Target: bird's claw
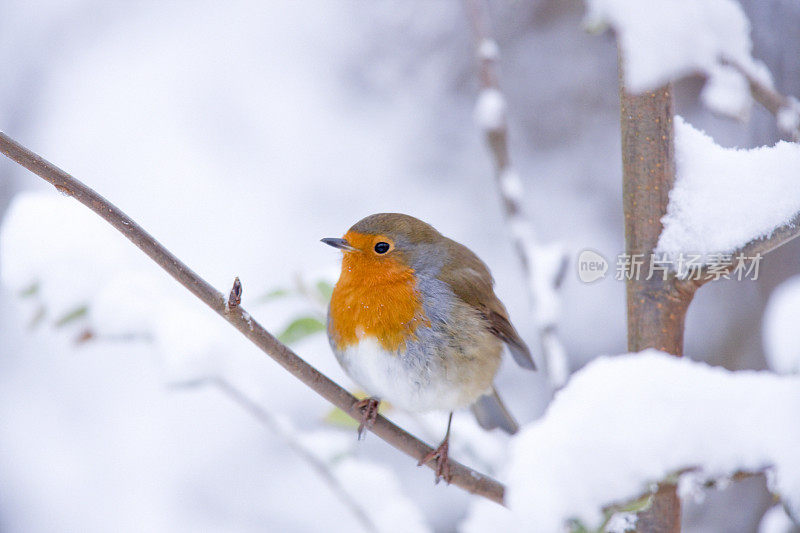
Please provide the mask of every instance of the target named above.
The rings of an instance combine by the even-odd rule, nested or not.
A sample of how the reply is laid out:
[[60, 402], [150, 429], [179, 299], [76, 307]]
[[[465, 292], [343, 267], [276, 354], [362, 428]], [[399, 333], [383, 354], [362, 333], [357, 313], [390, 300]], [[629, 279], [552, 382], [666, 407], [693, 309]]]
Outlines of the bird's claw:
[[440, 479], [444, 479], [446, 483], [450, 484], [451, 480], [450, 464], [448, 456], [449, 444], [449, 439], [445, 439], [440, 445], [439, 447], [433, 450], [426, 455], [419, 461], [418, 466], [421, 466], [428, 463], [436, 458], [436, 467], [434, 468], [435, 476], [435, 483], [438, 484]]
[[371, 398], [366, 398], [355, 403], [354, 407], [361, 411], [361, 417], [358, 429], [358, 440], [363, 440], [365, 432], [373, 426], [377, 418], [380, 400], [370, 397]]

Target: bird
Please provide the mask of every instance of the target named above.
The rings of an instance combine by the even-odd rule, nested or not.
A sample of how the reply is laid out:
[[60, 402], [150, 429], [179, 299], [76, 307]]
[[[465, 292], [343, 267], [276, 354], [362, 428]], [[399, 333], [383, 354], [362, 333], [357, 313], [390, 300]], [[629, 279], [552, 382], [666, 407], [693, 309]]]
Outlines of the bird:
[[354, 404], [361, 414], [358, 439], [375, 423], [381, 400], [406, 411], [416, 413], [436, 411], [449, 412], [447, 428], [441, 445], [420, 459], [419, 466], [435, 460], [435, 483], [442, 479], [449, 483], [451, 478], [448, 455], [450, 431], [454, 410], [470, 407], [480, 425], [487, 430], [500, 428], [510, 434], [516, 433], [519, 426], [498, 395], [493, 382], [500, 365], [503, 345], [507, 346], [517, 365], [529, 370], [536, 369], [530, 350], [510, 321], [506, 309], [495, 293], [493, 276], [482, 260], [467, 247], [441, 234], [432, 226], [414, 217], [399, 213], [378, 213], [356, 222], [341, 238], [323, 238], [321, 242], [343, 251], [340, 276], [333, 289], [328, 310], [327, 333], [332, 350], [347, 375], [370, 396]]

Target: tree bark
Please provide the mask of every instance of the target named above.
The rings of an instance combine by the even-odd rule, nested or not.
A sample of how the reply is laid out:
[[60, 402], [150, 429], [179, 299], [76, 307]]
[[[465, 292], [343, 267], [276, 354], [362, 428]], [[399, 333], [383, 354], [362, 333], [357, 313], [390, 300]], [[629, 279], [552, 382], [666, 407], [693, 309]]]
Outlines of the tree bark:
[[[655, 348], [677, 356], [682, 355], [684, 323], [687, 310], [697, 286], [693, 282], [679, 281], [671, 272], [651, 271], [650, 266], [662, 228], [661, 219], [666, 212], [669, 192], [675, 180], [672, 97], [670, 84], [640, 95], [629, 94], [624, 87], [622, 73], [620, 69], [621, 126], [623, 169], [623, 204], [625, 219], [626, 254], [631, 261], [626, 283], [628, 338], [628, 350], [634, 352], [649, 348]], [[680, 502], [673, 484], [662, 484], [654, 496], [651, 507], [639, 513], [636, 530], [646, 532], [680, 532]], [[638, 273], [635, 265], [638, 257], [641, 261]]]
[[669, 484], [661, 484], [658, 489], [653, 498], [651, 506], [646, 510], [639, 513], [636, 525], [637, 531], [645, 533], [668, 533], [679, 532], [681, 529], [681, 506], [675, 485]]

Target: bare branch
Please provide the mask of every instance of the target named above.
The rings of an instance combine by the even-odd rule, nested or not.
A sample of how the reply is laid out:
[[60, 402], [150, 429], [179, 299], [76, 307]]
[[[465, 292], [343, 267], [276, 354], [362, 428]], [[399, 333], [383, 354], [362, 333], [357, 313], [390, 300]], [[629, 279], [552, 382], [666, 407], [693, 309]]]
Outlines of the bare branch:
[[[0, 152], [56, 187], [61, 192], [73, 197], [112, 225], [193, 294], [235, 327], [258, 347], [293, 375], [328, 401], [341, 409], [356, 420], [360, 420], [361, 414], [356, 407], [358, 399], [310, 365], [267, 331], [240, 306], [228, 307], [226, 298], [158, 242], [127, 215], [89, 187], [0, 132]], [[493, 479], [451, 460], [452, 483], [469, 492], [503, 504], [504, 486]], [[388, 443], [418, 461], [433, 449], [380, 415], [370, 430]]]
[[491, 37], [483, 0], [465, 0], [465, 7], [473, 33], [481, 91], [476, 109], [477, 118], [484, 130], [487, 143], [493, 159], [498, 188], [511, 237], [526, 278], [526, 283], [534, 310], [534, 320], [537, 327], [546, 368], [551, 384], [556, 387], [562, 386], [568, 377], [566, 352], [557, 334], [556, 314], [552, 309], [557, 306], [558, 290], [568, 263], [568, 257], [558, 244], [544, 245], [536, 239], [532, 225], [521, 204], [523, 193], [523, 184], [511, 165], [508, 144], [508, 132], [504, 97], [500, 89], [497, 63], [499, 52], [497, 44]]

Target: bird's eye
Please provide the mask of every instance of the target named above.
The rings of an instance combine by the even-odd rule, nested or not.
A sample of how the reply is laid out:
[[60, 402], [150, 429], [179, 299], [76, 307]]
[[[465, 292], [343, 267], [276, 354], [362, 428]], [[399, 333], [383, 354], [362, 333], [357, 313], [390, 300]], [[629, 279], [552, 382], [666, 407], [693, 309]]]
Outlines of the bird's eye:
[[374, 249], [377, 254], [384, 254], [390, 250], [390, 244], [382, 241], [375, 244]]

